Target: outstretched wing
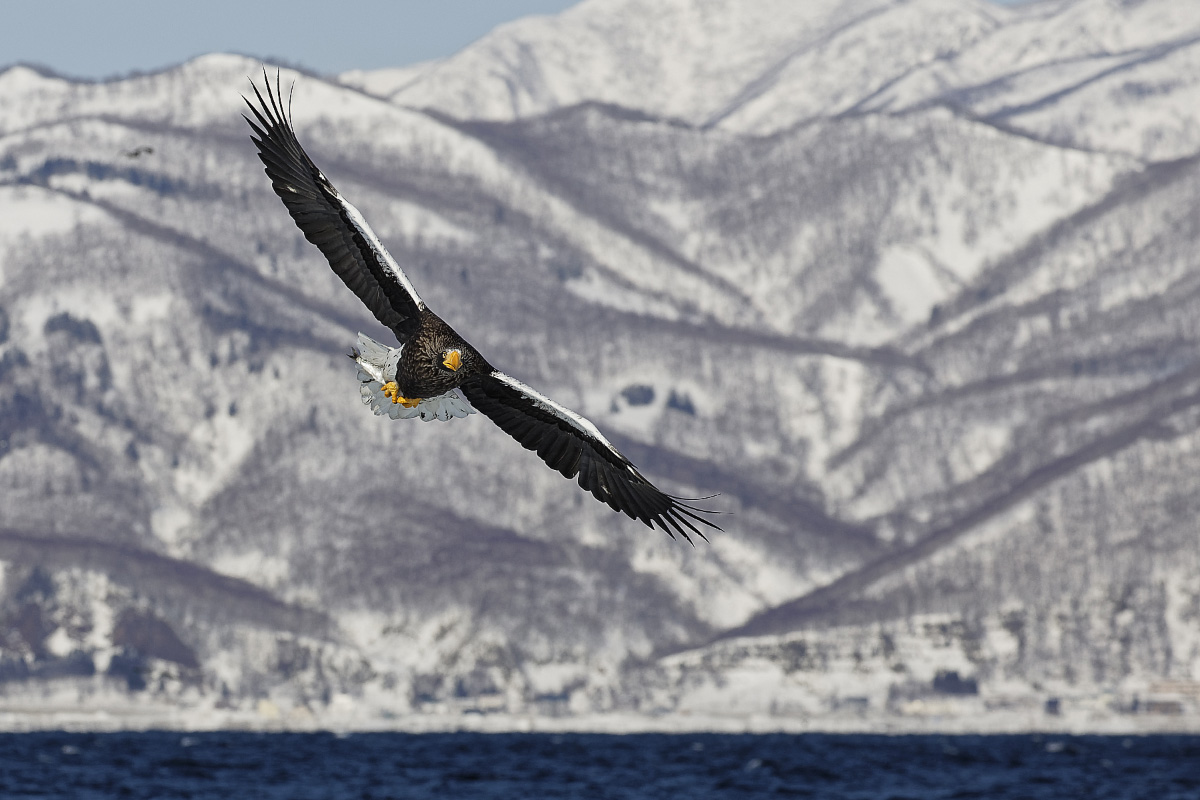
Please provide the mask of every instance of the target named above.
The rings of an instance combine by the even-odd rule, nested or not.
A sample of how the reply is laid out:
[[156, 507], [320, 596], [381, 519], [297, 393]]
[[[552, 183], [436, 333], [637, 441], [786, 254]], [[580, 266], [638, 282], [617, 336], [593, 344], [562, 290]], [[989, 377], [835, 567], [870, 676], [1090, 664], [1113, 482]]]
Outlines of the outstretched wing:
[[698, 514], [708, 513], [659, 491], [585, 418], [558, 404], [519, 381], [495, 370], [465, 383], [460, 388], [473, 406], [529, 450], [535, 450], [541, 459], [569, 479], [578, 475], [578, 484], [612, 508], [653, 528], [656, 524], [674, 538], [676, 531], [690, 542], [689, 531], [707, 539], [694, 522], [719, 530], [718, 526]]
[[363, 302], [379, 321], [394, 331], [401, 343], [405, 343], [417, 327], [417, 316], [425, 305], [403, 272], [354, 206], [346, 202], [300, 146], [288, 115], [283, 112], [278, 77], [274, 92], [264, 72], [267, 95], [265, 101], [256, 84], [252, 84], [259, 106], [245, 99], [256, 120], [245, 117], [256, 135], [252, 137], [274, 189], [306, 238], [320, 249], [334, 271]]

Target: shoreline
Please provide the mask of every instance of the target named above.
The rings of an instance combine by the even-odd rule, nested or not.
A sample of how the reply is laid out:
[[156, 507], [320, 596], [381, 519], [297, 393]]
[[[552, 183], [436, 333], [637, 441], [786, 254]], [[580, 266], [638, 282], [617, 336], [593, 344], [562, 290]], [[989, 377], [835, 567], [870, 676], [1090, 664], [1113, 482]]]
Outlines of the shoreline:
[[0, 734], [60, 731], [73, 733], [174, 732], [332, 733], [337, 734], [384, 733], [497, 733], [574, 734], [794, 734], [999, 736], [1004, 735], [1111, 736], [1168, 735], [1200, 735], [1200, 718], [1140, 715], [1100, 718], [1068, 715], [1052, 720], [1037, 720], [1021, 715], [997, 715], [996, 719], [935, 717], [923, 718], [884, 715], [855, 718], [785, 718], [757, 715], [750, 716], [601, 714], [553, 717], [494, 713], [440, 714], [414, 714], [389, 719], [340, 714], [273, 716], [244, 711], [189, 711], [167, 708], [108, 708], [83, 709], [0, 709]]

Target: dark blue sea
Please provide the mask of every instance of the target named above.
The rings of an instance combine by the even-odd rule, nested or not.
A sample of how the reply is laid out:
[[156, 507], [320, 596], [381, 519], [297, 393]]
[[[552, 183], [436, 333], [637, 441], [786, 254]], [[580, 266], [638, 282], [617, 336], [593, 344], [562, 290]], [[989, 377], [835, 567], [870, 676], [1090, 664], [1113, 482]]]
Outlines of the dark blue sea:
[[0, 734], [0, 795], [4, 798], [180, 798], [313, 800], [328, 798], [672, 798], [806, 797], [827, 799], [1050, 798], [1197, 800], [1200, 796], [1200, 737], [928, 736], [807, 735], [358, 734], [354, 735], [150, 732], [105, 734]]

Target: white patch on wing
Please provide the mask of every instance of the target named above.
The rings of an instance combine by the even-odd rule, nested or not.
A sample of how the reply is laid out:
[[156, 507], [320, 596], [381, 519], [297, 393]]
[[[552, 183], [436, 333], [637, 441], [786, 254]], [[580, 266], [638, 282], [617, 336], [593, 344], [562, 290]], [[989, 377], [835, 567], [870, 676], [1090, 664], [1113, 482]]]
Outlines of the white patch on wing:
[[624, 462], [624, 457], [619, 452], [600, 432], [593, 423], [584, 417], [557, 403], [516, 379], [501, 372], [495, 371], [491, 374], [498, 380], [514, 388], [540, 408], [560, 418], [573, 427], [602, 444]]
[[[356, 208], [346, 200], [334, 189], [333, 194], [346, 211], [352, 223], [359, 231], [368, 245], [374, 252], [378, 260], [385, 270], [390, 273], [411, 297], [418, 308], [425, 308], [424, 304], [406, 275], [396, 262]], [[327, 185], [332, 189], [332, 185], [326, 180]]]
[[406, 419], [417, 418], [427, 421], [437, 420], [446, 421], [452, 418], [463, 418], [476, 412], [459, 390], [455, 389], [438, 397], [424, 399], [414, 407], [410, 408], [398, 403], [394, 403], [382, 391], [383, 384], [394, 380], [402, 348], [391, 348], [359, 333], [357, 345], [358, 354], [355, 360], [359, 368], [360, 393], [364, 404], [370, 406], [375, 415], [386, 415], [394, 419]]

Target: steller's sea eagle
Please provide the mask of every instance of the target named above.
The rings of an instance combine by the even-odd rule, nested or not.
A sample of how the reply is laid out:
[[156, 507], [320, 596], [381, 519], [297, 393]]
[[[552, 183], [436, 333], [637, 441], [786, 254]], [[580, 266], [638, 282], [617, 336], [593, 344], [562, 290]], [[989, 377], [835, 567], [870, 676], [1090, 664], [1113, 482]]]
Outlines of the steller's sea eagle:
[[359, 334], [358, 348], [350, 355], [358, 363], [363, 400], [377, 412], [394, 418], [449, 419], [479, 411], [566, 478], [577, 477], [580, 486], [615, 510], [691, 542], [688, 532], [707, 538], [695, 523], [720, 530], [700, 514], [710, 513], [660, 491], [600, 433], [593, 423], [498, 370], [428, 307], [356, 208], [344, 199], [308, 156], [297, 140], [289, 114], [284, 114], [278, 76], [274, 92], [266, 79], [267, 100], [251, 81], [259, 106], [245, 99], [255, 119], [246, 118], [271, 184], [305, 237], [319, 248], [336, 274], [353, 291], [381, 323], [393, 331], [401, 347], [391, 348]]

